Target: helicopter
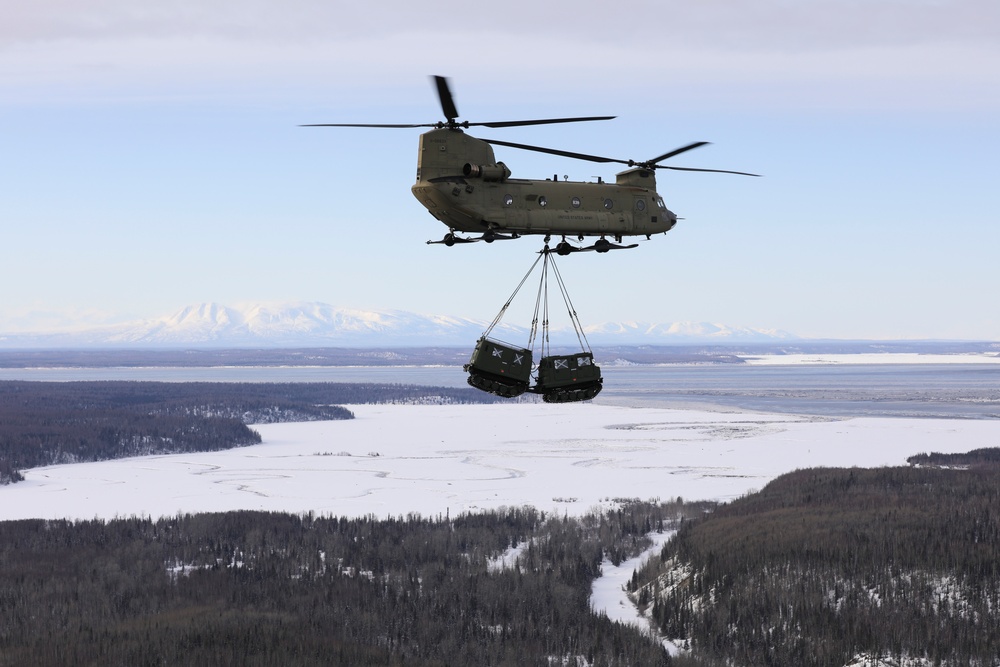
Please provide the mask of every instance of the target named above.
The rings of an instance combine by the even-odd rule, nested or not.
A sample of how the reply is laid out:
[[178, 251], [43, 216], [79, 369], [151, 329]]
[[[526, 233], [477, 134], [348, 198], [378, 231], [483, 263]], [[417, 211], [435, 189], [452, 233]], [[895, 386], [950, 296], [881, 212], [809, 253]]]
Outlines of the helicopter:
[[[561, 255], [585, 251], [605, 252], [638, 247], [636, 243], [621, 245], [625, 236], [650, 236], [672, 230], [678, 219], [656, 191], [655, 170], [664, 169], [759, 176], [737, 171], [670, 166], [659, 163], [709, 143], [704, 141], [694, 142], [645, 161], [624, 160], [492, 139], [475, 138], [464, 131], [471, 127], [503, 128], [520, 126], [612, 120], [616, 116], [598, 116], [488, 122], [458, 121], [459, 114], [446, 77], [433, 76], [445, 121], [423, 124], [309, 124], [304, 127], [433, 128], [420, 135], [416, 182], [410, 190], [431, 215], [449, 228], [442, 240], [426, 242], [448, 246], [483, 241], [512, 240], [527, 235], [544, 235], [546, 245], [554, 235], [562, 238], [553, 250]], [[512, 171], [495, 157], [493, 145], [600, 163], [621, 163], [629, 168], [617, 174], [614, 183], [559, 180], [558, 175], [542, 180], [512, 178]], [[594, 235], [599, 238], [590, 246], [573, 245], [568, 238], [581, 242]]]

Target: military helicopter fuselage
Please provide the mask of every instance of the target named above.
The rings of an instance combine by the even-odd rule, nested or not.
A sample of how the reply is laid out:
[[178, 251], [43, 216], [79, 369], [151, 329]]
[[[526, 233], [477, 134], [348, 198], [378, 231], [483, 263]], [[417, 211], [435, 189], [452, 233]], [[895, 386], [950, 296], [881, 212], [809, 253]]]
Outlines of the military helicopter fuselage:
[[557, 176], [541, 180], [512, 178], [510, 169], [496, 158], [491, 144], [471, 136], [460, 129], [444, 128], [425, 132], [420, 138], [416, 183], [412, 187], [413, 194], [428, 211], [452, 231], [487, 234], [521, 235], [573, 236], [581, 240], [586, 236], [610, 236], [620, 241], [623, 236], [663, 233], [673, 228], [677, 219], [657, 193], [654, 171], [640, 167], [631, 168], [618, 174], [615, 183], [559, 180]]
[[[453, 244], [518, 238], [525, 235], [562, 236], [555, 250], [560, 254], [589, 250], [600, 252], [634, 246], [613, 244], [606, 236], [620, 242], [624, 236], [647, 236], [671, 230], [678, 220], [675, 214], [665, 207], [663, 198], [656, 192], [655, 169], [755, 175], [744, 172], [662, 165], [663, 161], [707, 144], [697, 141], [643, 162], [612, 158], [470, 136], [463, 130], [475, 126], [494, 128], [610, 120], [614, 116], [599, 116], [487, 122], [458, 121], [459, 114], [446, 78], [435, 75], [434, 80], [445, 121], [429, 124], [389, 124], [327, 123], [309, 126], [389, 128], [433, 128], [420, 136], [416, 183], [411, 187], [415, 197], [438, 220], [450, 229], [442, 240], [427, 243]], [[495, 159], [494, 144], [598, 163], [621, 163], [630, 168], [618, 174], [614, 183], [559, 180], [558, 175], [542, 180], [512, 178], [511, 169]], [[582, 242], [587, 235], [600, 237], [591, 247], [577, 247], [567, 241], [567, 236]], [[461, 237], [457, 233], [480, 234], [475, 237]]]

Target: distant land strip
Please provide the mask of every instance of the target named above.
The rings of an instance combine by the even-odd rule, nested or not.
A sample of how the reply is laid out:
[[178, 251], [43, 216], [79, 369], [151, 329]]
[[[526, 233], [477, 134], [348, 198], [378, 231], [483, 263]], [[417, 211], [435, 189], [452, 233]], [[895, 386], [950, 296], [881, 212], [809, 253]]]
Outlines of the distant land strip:
[[[305, 348], [213, 348], [203, 347], [168, 349], [106, 348], [74, 349], [22, 349], [0, 350], [0, 368], [203, 367], [300, 366], [396, 366], [425, 365], [460, 366], [468, 362], [474, 345], [467, 346], [359, 348], [337, 347]], [[597, 346], [593, 348], [597, 363], [622, 362], [640, 364], [684, 363], [742, 363], [746, 357], [758, 355], [906, 353], [942, 354], [1000, 353], [1000, 343], [959, 341], [800, 341], [794, 343], [683, 345]], [[556, 354], [567, 347], [552, 346]]]

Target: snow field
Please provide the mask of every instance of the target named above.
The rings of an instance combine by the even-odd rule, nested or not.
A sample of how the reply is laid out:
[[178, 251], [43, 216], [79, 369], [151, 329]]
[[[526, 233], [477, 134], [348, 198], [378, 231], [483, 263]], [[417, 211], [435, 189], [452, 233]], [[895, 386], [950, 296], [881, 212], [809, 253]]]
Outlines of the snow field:
[[247, 509], [355, 516], [450, 515], [508, 506], [532, 505], [540, 510], [579, 516], [616, 498], [661, 499], [731, 499], [758, 489], [782, 473], [805, 467], [905, 465], [907, 456], [927, 451], [958, 452], [1000, 444], [1000, 421], [872, 418], [833, 420], [802, 416], [642, 408], [587, 404], [499, 404], [438, 406], [384, 405], [351, 406], [355, 420], [259, 425], [263, 444], [218, 452], [141, 457], [103, 462], [52, 466], [25, 470], [26, 481], [0, 488], [0, 520], [31, 518], [105, 519], [135, 515], [157, 517], [185, 513]]

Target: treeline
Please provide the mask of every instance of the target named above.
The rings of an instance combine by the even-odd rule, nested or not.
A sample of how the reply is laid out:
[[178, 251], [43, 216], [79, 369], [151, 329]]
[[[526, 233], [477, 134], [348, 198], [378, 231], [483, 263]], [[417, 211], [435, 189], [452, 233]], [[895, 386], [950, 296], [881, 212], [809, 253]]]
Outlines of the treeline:
[[320, 366], [384, 366], [437, 365], [460, 366], [468, 361], [472, 346], [467, 347], [369, 348], [270, 348], [248, 349], [239, 348], [141, 349], [118, 348], [114, 349], [26, 349], [0, 350], [0, 368], [20, 368], [195, 367]]
[[700, 519], [685, 523], [657, 560], [639, 573], [632, 588], [652, 602], [652, 613], [664, 636], [684, 640], [710, 664], [744, 664], [842, 667], [861, 654], [898, 660], [919, 658], [935, 665], [998, 665], [1000, 645], [995, 629], [1000, 625], [1000, 470], [995, 466], [960, 470], [932, 468], [820, 469], [797, 471], [774, 480], [760, 492], [722, 506]]
[[496, 397], [468, 388], [460, 389], [372, 383], [176, 383], [154, 382], [38, 382], [0, 381], [0, 484], [18, 480], [20, 469], [60, 463], [105, 460], [129, 456], [217, 450], [260, 443], [260, 436], [250, 424], [353, 418], [351, 411], [337, 404], [416, 402], [478, 403], [495, 401]]
[[641, 531], [671, 526], [678, 517], [704, 512], [699, 505], [634, 503], [623, 509], [579, 520], [547, 516], [531, 508], [509, 508], [481, 514], [429, 519], [418, 516], [351, 519], [252, 512], [71, 522], [31, 520], [0, 523], [0, 665], [130, 664], [245, 665], [667, 665], [671, 660], [662, 647], [644, 634], [594, 613], [589, 606], [590, 587], [607, 552], [635, 555], [650, 544]]
[[982, 448], [963, 453], [956, 453], [946, 454], [934, 452], [911, 456], [907, 460], [908, 464], [919, 466], [950, 466], [963, 467], [1000, 464], [1000, 448]]

